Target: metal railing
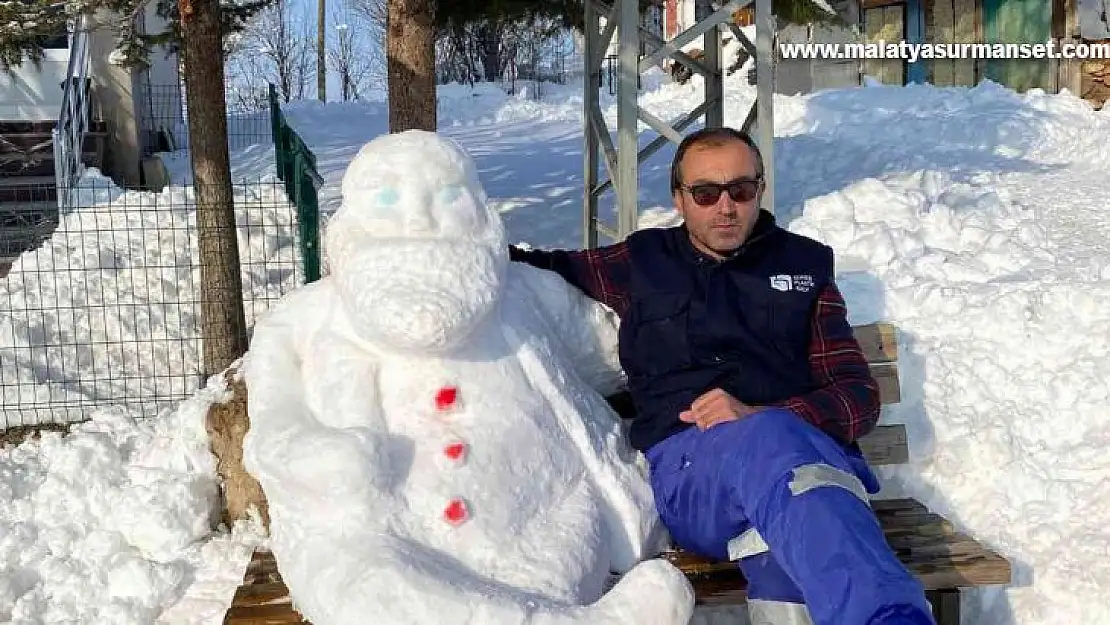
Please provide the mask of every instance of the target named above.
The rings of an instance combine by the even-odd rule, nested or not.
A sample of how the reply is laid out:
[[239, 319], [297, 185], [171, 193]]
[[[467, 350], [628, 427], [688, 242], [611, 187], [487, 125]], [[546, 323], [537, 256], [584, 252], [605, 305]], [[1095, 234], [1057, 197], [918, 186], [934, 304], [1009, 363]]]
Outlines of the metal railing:
[[81, 172], [84, 137], [89, 123], [88, 89], [89, 41], [87, 15], [80, 14], [74, 24], [63, 94], [62, 104], [57, 123], [52, 131], [59, 210], [64, 213], [72, 204], [72, 197], [66, 190], [72, 189]]
[[321, 257], [319, 228], [320, 218], [318, 192], [324, 181], [317, 169], [316, 156], [287, 122], [281, 109], [276, 86], [269, 84], [269, 98], [277, 177], [284, 182], [288, 198], [297, 207], [297, 221], [305, 281], [311, 282], [321, 278]]

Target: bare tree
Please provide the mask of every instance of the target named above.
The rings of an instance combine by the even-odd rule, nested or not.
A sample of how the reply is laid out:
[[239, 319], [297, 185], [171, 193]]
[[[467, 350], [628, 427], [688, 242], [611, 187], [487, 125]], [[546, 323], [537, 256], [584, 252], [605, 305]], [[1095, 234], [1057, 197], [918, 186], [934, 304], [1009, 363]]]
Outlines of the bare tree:
[[435, 0], [388, 0], [387, 55], [389, 123], [390, 132], [398, 132], [410, 129], [435, 131], [437, 126], [435, 63]]
[[351, 11], [357, 14], [373, 32], [380, 34], [384, 34], [387, 25], [388, 11], [387, 0], [348, 0], [348, 5]]
[[360, 98], [360, 93], [372, 84], [384, 78], [385, 69], [380, 56], [372, 53], [371, 48], [374, 44], [360, 17], [352, 13], [343, 14], [336, 10], [334, 17], [334, 41], [328, 52], [329, 69], [336, 73], [340, 80], [343, 102]]
[[278, 0], [276, 4], [261, 12], [244, 31], [235, 51], [229, 59], [229, 73], [253, 88], [238, 90], [245, 93], [265, 92], [264, 83], [274, 82], [282, 99], [286, 102], [303, 97], [312, 77], [311, 59], [313, 52], [312, 41], [304, 31], [308, 26], [301, 21], [300, 26], [302, 32], [297, 33], [293, 24], [297, 23], [286, 0]]
[[220, 0], [179, 0], [183, 45], [191, 157], [197, 205], [197, 219], [202, 295], [201, 308], [204, 373], [209, 377], [226, 369], [247, 351], [248, 342], [243, 302], [243, 294], [229, 162]]
[[326, 53], [327, 49], [326, 32], [326, 0], [317, 0], [317, 42], [316, 46], [317, 56], [317, 85], [318, 99], [321, 101], [326, 101]]

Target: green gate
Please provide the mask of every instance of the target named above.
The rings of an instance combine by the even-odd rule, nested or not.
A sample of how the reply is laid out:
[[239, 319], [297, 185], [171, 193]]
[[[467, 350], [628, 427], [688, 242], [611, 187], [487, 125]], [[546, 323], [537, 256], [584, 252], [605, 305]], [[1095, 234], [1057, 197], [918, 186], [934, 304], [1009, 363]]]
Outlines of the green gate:
[[287, 195], [296, 207], [298, 228], [305, 283], [319, 280], [321, 271], [319, 231], [319, 207], [318, 192], [324, 181], [317, 171], [316, 157], [285, 119], [280, 107], [276, 86], [269, 84], [269, 95], [277, 177], [284, 182]]
[[[982, 0], [984, 43], [1021, 44], [1046, 44], [1051, 38], [1052, 3], [1046, 0]], [[1020, 92], [1039, 87], [1051, 91], [1055, 91], [1054, 62], [1046, 58], [1010, 58], [1006, 59], [987, 59], [983, 60], [984, 77]]]

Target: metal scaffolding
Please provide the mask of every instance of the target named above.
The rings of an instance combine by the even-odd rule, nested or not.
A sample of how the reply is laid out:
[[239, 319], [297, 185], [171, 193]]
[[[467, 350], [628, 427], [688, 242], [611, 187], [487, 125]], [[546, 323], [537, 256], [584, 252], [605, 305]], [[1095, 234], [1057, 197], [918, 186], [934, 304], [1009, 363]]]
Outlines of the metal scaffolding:
[[[745, 131], [756, 127], [755, 137], [766, 163], [766, 189], [762, 207], [774, 213], [773, 121], [772, 110], [774, 37], [775, 25], [770, 0], [732, 0], [723, 4], [709, 0], [696, 0], [696, 24], [668, 41], [642, 26], [639, 12], [640, 0], [613, 0], [611, 5], [601, 0], [587, 0], [585, 4], [584, 153], [585, 169], [583, 222], [586, 248], [598, 247], [598, 234], [620, 241], [638, 227], [638, 166], [669, 142], [681, 143], [684, 130], [703, 117], [706, 126], [722, 126], [724, 119], [723, 61], [721, 51], [722, 25], [726, 25], [750, 56], [754, 58], [757, 97], [742, 126]], [[670, 122], [662, 120], [638, 106], [640, 74], [668, 57], [704, 77], [704, 100], [688, 113]], [[617, 136], [615, 145], [600, 109], [601, 68], [615, 31], [618, 38]], [[753, 44], [731, 20], [733, 12], [754, 3], [757, 35]], [[611, 188], [615, 191], [618, 221], [616, 228], [603, 222], [598, 216], [598, 199]], [[638, 125], [640, 120], [660, 134], [640, 150], [638, 142]], [[680, 49], [702, 36], [704, 55], [699, 61]], [[604, 164], [609, 179], [599, 183], [599, 163]]]

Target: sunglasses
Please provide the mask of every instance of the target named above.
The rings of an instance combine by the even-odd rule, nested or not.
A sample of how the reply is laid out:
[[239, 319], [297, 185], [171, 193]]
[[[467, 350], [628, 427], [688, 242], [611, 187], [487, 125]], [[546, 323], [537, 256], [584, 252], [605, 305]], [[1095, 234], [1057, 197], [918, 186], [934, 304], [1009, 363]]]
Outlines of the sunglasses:
[[690, 186], [682, 186], [681, 188], [689, 192], [695, 203], [702, 206], [711, 206], [716, 204], [719, 200], [722, 192], [727, 191], [731, 199], [736, 202], [747, 202], [753, 200], [757, 195], [762, 183], [762, 178], [735, 180], [727, 183], [702, 183]]

